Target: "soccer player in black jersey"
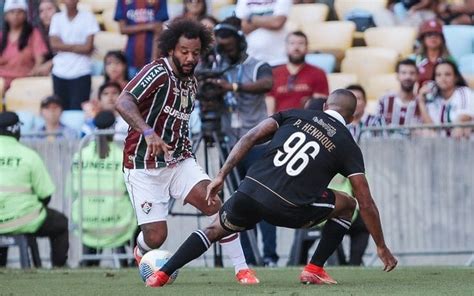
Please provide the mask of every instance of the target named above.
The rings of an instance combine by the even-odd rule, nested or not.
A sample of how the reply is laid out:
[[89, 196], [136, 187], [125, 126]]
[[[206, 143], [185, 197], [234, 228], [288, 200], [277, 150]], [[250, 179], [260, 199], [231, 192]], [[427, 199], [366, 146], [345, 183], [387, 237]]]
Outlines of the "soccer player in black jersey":
[[225, 178], [236, 165], [254, 145], [271, 140], [263, 157], [252, 166], [247, 175], [231, 198], [221, 208], [219, 218], [203, 231], [198, 230], [191, 234], [174, 255], [163, 267], [147, 280], [147, 285], [154, 287], [163, 286], [173, 272], [204, 253], [212, 243], [231, 233], [238, 232], [251, 228], [262, 219], [274, 225], [292, 228], [311, 227], [327, 219], [322, 231], [322, 237], [314, 254], [300, 275], [300, 282], [307, 284], [336, 284], [335, 280], [328, 275], [323, 268], [326, 261], [340, 243], [351, 224], [351, 218], [357, 202], [345, 193], [326, 188], [337, 172], [349, 178], [364, 221], [377, 247], [377, 253], [384, 265], [384, 271], [391, 271], [397, 265], [397, 261], [385, 244], [380, 220], [377, 208], [372, 198], [366, 178], [362, 153], [346, 126], [347, 121], [351, 123], [357, 100], [350, 91], [339, 89], [330, 94], [325, 106], [325, 111], [305, 110], [291, 110], [278, 113], [270, 117], [248, 132], [235, 146], [215, 179], [208, 186], [207, 200], [211, 204], [219, 201], [217, 194], [223, 187]]

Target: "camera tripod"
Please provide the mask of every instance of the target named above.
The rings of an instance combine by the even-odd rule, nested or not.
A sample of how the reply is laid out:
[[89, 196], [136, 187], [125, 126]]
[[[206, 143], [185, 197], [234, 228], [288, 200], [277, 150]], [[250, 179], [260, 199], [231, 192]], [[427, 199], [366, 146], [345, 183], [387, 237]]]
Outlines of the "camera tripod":
[[[201, 144], [203, 145], [204, 163], [204, 169], [207, 174], [210, 175], [210, 148], [216, 148], [219, 159], [219, 165], [223, 164], [230, 151], [229, 146], [221, 132], [220, 134], [220, 125], [205, 121], [202, 121], [202, 129], [197, 135], [193, 137], [192, 151], [196, 154]], [[263, 261], [258, 248], [256, 234], [251, 231], [246, 231], [244, 235], [248, 235], [249, 242], [256, 261], [257, 265], [263, 265]], [[229, 176], [225, 180], [225, 185], [230, 193], [235, 192], [240, 181], [240, 177], [236, 168], [234, 168]], [[199, 217], [205, 216], [201, 213], [187, 213], [172, 211], [176, 200], [171, 198], [169, 210], [169, 214], [173, 216], [195, 216], [198, 220], [198, 227], [200, 227]], [[217, 267], [223, 267], [222, 252], [222, 247], [218, 244], [214, 244], [214, 265]], [[224, 189], [221, 195], [221, 200], [224, 200]]]

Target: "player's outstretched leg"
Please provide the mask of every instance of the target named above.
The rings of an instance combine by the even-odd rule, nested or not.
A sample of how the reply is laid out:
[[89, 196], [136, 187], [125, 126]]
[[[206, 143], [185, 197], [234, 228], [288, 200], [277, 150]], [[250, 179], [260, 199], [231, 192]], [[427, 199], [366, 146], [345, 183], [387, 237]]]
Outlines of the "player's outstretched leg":
[[306, 284], [336, 284], [337, 282], [329, 276], [324, 269], [324, 265], [327, 260], [334, 252], [351, 226], [351, 219], [356, 206], [356, 203], [354, 199], [346, 194], [333, 190], [335, 194], [335, 208], [329, 216], [327, 221], [322, 230], [322, 236], [317, 248], [310, 261], [305, 267], [300, 276], [300, 282]]
[[[258, 284], [259, 281], [254, 272], [250, 270], [246, 262], [244, 253], [243, 252], [238, 233], [233, 234], [225, 237], [219, 241], [223, 249], [223, 252], [229, 256], [234, 267], [236, 278], [238, 282], [245, 285]], [[208, 180], [202, 180], [194, 186], [184, 201], [189, 203], [205, 214], [212, 217], [212, 221], [218, 220], [216, 214], [221, 207], [221, 204], [213, 204], [209, 205], [205, 197], [207, 193], [207, 185], [211, 182]]]
[[202, 255], [211, 245], [213, 243], [233, 233], [222, 228], [218, 219], [217, 219], [203, 231], [199, 230], [194, 231], [179, 248], [175, 254], [168, 260], [162, 268], [147, 279], [146, 285], [152, 287], [159, 287], [166, 284], [170, 275], [174, 273], [178, 269], [182, 267], [186, 264]]

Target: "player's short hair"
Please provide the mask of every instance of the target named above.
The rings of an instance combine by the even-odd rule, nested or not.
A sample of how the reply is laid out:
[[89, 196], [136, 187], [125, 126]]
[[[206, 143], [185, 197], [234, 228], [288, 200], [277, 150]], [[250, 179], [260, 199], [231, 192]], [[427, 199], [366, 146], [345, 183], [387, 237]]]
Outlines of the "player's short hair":
[[418, 68], [415, 61], [411, 59], [403, 59], [398, 62], [396, 66], [396, 72], [398, 73], [401, 66], [403, 65], [407, 66], [411, 66], [415, 68], [416, 72], [418, 72]]
[[339, 112], [345, 118], [354, 114], [357, 104], [357, 100], [354, 94], [350, 90], [344, 89], [335, 89], [329, 96], [327, 102], [328, 106], [332, 106], [336, 108], [334, 109]]
[[301, 37], [305, 39], [305, 43], [308, 44], [308, 40], [307, 35], [303, 32], [299, 30], [291, 32], [287, 35], [286, 40], [288, 42], [290, 36], [296, 36]]
[[199, 38], [201, 42], [201, 54], [205, 54], [210, 48], [212, 40], [212, 35], [210, 31], [203, 25], [199, 22], [187, 19], [178, 19], [171, 22], [165, 30], [160, 34], [158, 42], [158, 47], [160, 50], [162, 55], [166, 57], [169, 55], [169, 50], [174, 50], [178, 42], [180, 37], [184, 36], [185, 38], [192, 39]]

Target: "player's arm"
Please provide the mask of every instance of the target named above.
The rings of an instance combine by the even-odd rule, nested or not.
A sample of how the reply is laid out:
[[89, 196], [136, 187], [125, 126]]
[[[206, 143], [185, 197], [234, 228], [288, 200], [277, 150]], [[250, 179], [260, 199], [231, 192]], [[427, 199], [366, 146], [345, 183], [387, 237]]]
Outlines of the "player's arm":
[[353, 192], [359, 204], [360, 213], [370, 234], [374, 240], [377, 247], [377, 251], [378, 255], [383, 262], [385, 271], [391, 271], [397, 264], [397, 260], [391, 253], [387, 246], [386, 246], [382, 229], [379, 213], [376, 205], [371, 195], [367, 180], [364, 174], [355, 174], [357, 175], [348, 176], [352, 186]]
[[251, 148], [258, 144], [266, 142], [271, 138], [278, 128], [278, 124], [276, 120], [272, 118], [268, 118], [246, 133], [236, 144], [231, 151], [224, 164], [213, 181], [207, 186], [207, 197], [208, 203], [214, 203], [218, 198], [217, 194], [222, 188], [226, 177], [232, 170], [245, 156], [249, 152]]

